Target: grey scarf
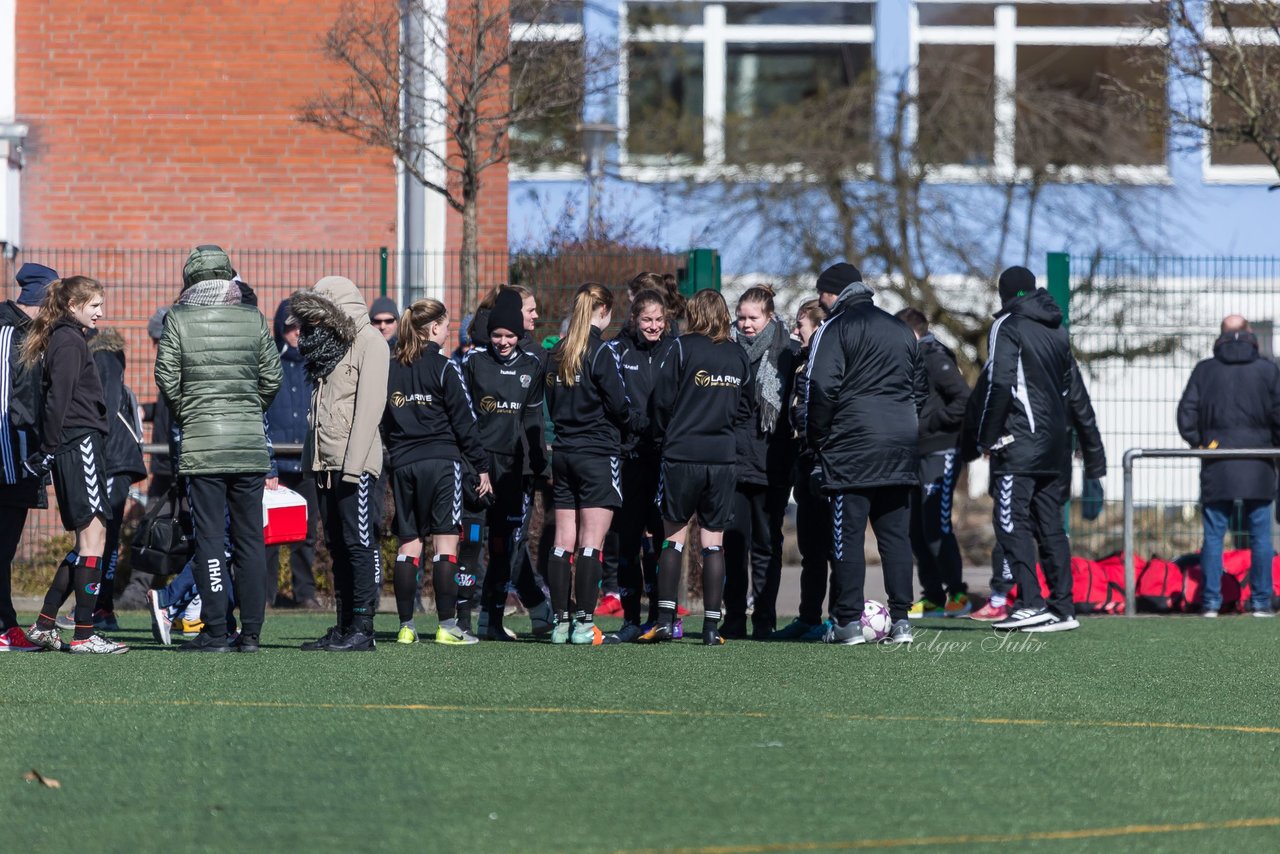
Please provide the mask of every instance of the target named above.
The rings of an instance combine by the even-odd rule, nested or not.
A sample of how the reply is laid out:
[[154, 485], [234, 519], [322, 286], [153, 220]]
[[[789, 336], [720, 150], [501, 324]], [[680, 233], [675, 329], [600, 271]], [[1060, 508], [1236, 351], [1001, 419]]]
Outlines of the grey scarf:
[[781, 380], [777, 367], [778, 359], [787, 339], [780, 323], [775, 316], [758, 335], [750, 336], [738, 332], [737, 341], [746, 350], [755, 378], [756, 399], [760, 412], [760, 429], [769, 435], [774, 431], [781, 408]]
[[196, 306], [215, 306], [238, 305], [241, 301], [240, 289], [233, 281], [214, 279], [200, 282], [185, 289], [180, 295], [178, 301], [179, 305]]

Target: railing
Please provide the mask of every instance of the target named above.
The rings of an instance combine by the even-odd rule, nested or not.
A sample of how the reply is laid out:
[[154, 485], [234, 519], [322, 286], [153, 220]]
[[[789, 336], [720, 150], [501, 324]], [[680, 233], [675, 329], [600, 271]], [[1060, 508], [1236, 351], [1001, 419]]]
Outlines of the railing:
[[1134, 529], [1134, 488], [1133, 477], [1134, 461], [1143, 458], [1188, 459], [1280, 459], [1280, 448], [1260, 449], [1155, 449], [1131, 448], [1123, 455], [1123, 482], [1124, 486], [1123, 509], [1124, 539], [1123, 553], [1125, 581], [1125, 614], [1131, 617], [1136, 615], [1136, 583]]

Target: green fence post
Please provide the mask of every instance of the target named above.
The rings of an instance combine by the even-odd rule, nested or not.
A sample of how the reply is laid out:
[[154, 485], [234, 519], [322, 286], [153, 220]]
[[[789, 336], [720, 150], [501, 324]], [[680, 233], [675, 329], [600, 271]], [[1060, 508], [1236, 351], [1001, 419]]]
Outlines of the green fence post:
[[388, 247], [380, 247], [379, 252], [380, 274], [380, 296], [387, 297], [388, 285]]
[[721, 278], [720, 257], [717, 250], [709, 249], [691, 249], [686, 254], [686, 266], [677, 275], [680, 292], [686, 296], [691, 296], [699, 290], [709, 288], [721, 291]]
[[[1063, 314], [1063, 325], [1069, 332], [1070, 324], [1070, 256], [1066, 253], [1053, 252], [1047, 253], [1046, 268], [1048, 279], [1048, 290]], [[1067, 499], [1064, 503], [1063, 516], [1064, 529], [1069, 537], [1071, 528], [1070, 519], [1071, 500], [1069, 490]], [[1071, 436], [1072, 446], [1072, 457], [1074, 458], [1076, 439], [1073, 431]]]
[[1064, 318], [1063, 323], [1064, 327], [1070, 329], [1070, 256], [1066, 253], [1052, 252], [1047, 254], [1046, 266], [1048, 279], [1048, 291], [1060, 308]]

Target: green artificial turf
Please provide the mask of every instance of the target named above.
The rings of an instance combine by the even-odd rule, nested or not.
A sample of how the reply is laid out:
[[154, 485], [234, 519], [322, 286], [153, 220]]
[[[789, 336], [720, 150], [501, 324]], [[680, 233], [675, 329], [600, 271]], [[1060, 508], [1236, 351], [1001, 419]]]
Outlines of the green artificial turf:
[[[257, 656], [185, 656], [152, 644], [143, 615], [125, 615], [119, 638], [135, 646], [126, 656], [82, 658], [53, 653], [0, 655], [0, 839], [10, 852], [68, 845], [110, 851], [244, 850], [549, 852], [684, 848], [729, 852], [846, 849], [875, 841], [933, 838], [926, 847], [950, 850], [1276, 850], [1280, 845], [1280, 620], [1095, 618], [1073, 633], [996, 639], [989, 628], [970, 621], [921, 621], [913, 649], [739, 642], [711, 650], [689, 641], [658, 647], [558, 647], [532, 642], [463, 648], [383, 643], [374, 655], [302, 654], [295, 646], [327, 628], [325, 616], [271, 615]], [[31, 768], [61, 783], [56, 791], [22, 779]], [[1245, 828], [1221, 824], [1242, 819], [1271, 819]], [[1159, 827], [1204, 822], [1205, 829]]]

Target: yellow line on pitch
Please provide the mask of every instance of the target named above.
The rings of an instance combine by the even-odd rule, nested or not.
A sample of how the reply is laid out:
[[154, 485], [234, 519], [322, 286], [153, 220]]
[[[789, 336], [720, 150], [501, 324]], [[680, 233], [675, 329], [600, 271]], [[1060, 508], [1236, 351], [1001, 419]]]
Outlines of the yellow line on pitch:
[[1205, 831], [1280, 827], [1280, 816], [1210, 822], [1197, 822], [1178, 824], [1154, 824], [1003, 834], [974, 834], [943, 836], [891, 838], [818, 842], [798, 842], [653, 849], [623, 849], [614, 854], [726, 854], [767, 854], [771, 852], [859, 850], [955, 845], [1024, 843], [1038, 841], [1075, 840]]
[[[745, 711], [584, 708], [470, 706], [437, 704], [327, 703], [233, 700], [139, 700], [121, 699], [77, 701], [82, 704], [99, 705], [177, 706], [301, 710], [396, 711], [447, 713], [659, 717], [684, 718], [804, 720], [806, 715]], [[985, 726], [1062, 727], [1132, 729], [1153, 729], [1273, 735], [1280, 735], [1280, 726], [1257, 726], [1185, 722], [1069, 720], [910, 715], [863, 715], [843, 713], [820, 713], [814, 717], [835, 722], [899, 722], [944, 723]]]

